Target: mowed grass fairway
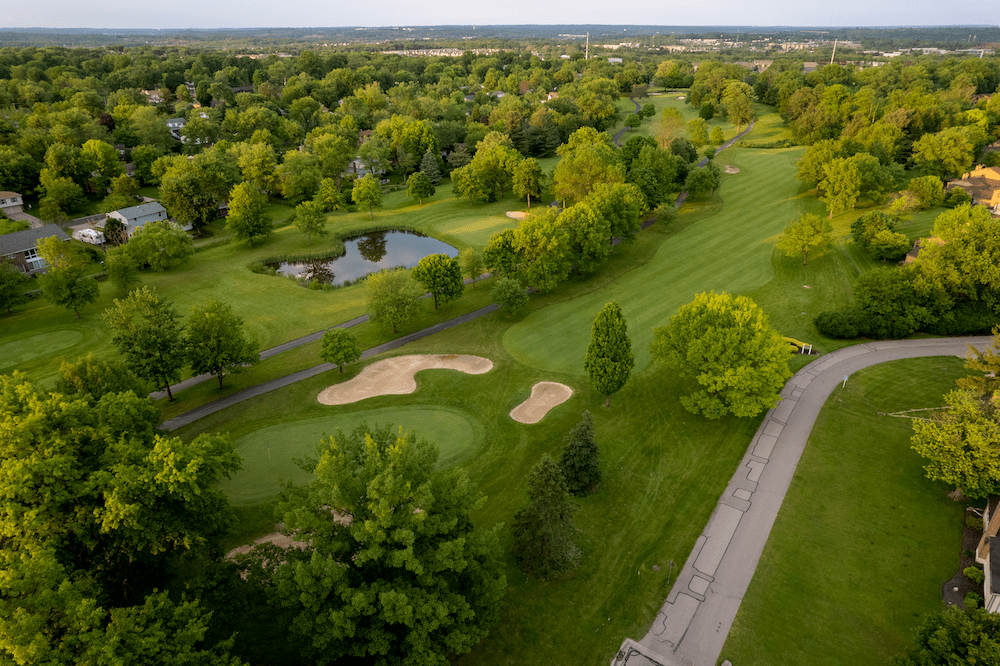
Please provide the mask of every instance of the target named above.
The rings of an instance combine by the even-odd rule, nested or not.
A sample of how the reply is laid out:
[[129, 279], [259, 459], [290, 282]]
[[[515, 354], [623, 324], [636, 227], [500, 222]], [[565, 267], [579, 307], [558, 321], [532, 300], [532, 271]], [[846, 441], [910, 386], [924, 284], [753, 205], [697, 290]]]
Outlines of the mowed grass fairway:
[[885, 664], [905, 646], [923, 614], [941, 608], [940, 585], [954, 574], [958, 565], [964, 506], [945, 497], [952, 488], [926, 479], [922, 459], [910, 448], [911, 420], [879, 414], [941, 406], [943, 394], [955, 387], [954, 380], [967, 374], [962, 360], [947, 356], [889, 362], [860, 371], [830, 396], [817, 421], [721, 656], [741, 666]]
[[[626, 316], [636, 361], [636, 372], [646, 369], [652, 360], [648, 352], [654, 327], [664, 325], [680, 306], [692, 300], [697, 293], [710, 290], [742, 293], [759, 287], [774, 279], [773, 240], [799, 212], [821, 212], [814, 197], [801, 191], [794, 178], [796, 160], [802, 155], [802, 148], [767, 151], [730, 148], [715, 159], [740, 167], [740, 174], [723, 175], [719, 194], [724, 206], [689, 202], [682, 207], [679, 220], [648, 263], [631, 271], [606, 289], [532, 313], [507, 331], [503, 341], [514, 358], [527, 365], [555, 372], [583, 374], [582, 361], [588, 344], [592, 322], [606, 302], [617, 299]], [[637, 242], [646, 242], [641, 234]]]
[[317, 442], [339, 431], [350, 433], [360, 424], [393, 423], [405, 432], [418, 431], [419, 436], [437, 444], [440, 451], [438, 467], [450, 466], [468, 455], [480, 439], [481, 428], [470, 414], [454, 409], [446, 410], [431, 406], [412, 405], [405, 407], [367, 410], [359, 403], [355, 411], [334, 407], [326, 407], [331, 413], [328, 417], [302, 420], [263, 428], [242, 437], [235, 442], [243, 461], [243, 469], [232, 478], [222, 483], [221, 487], [234, 505], [251, 504], [272, 497], [281, 491], [283, 482], [301, 485], [309, 482], [313, 477], [296, 464], [296, 460], [315, 455]]

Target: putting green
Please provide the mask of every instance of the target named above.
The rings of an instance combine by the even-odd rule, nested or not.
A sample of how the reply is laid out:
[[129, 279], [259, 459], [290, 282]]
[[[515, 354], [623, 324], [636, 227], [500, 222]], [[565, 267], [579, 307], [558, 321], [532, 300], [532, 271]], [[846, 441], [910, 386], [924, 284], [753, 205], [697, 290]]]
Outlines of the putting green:
[[325, 436], [336, 433], [338, 429], [348, 433], [364, 421], [372, 425], [390, 423], [438, 445], [440, 452], [438, 468], [454, 465], [471, 452], [482, 428], [469, 413], [427, 405], [411, 405], [345, 413], [262, 428], [237, 440], [237, 448], [243, 459], [243, 468], [232, 478], [221, 483], [220, 487], [233, 504], [241, 505], [254, 503], [277, 494], [285, 480], [299, 486], [311, 481], [312, 476], [295, 465], [294, 459], [315, 454], [316, 444]]
[[726, 204], [720, 211], [689, 226], [663, 242], [650, 262], [632, 271], [606, 289], [539, 310], [509, 328], [503, 337], [503, 345], [518, 362], [546, 371], [584, 375], [583, 363], [593, 321], [608, 301], [617, 300], [626, 317], [638, 372], [651, 364], [649, 349], [654, 327], [664, 325], [680, 306], [691, 301], [696, 293], [712, 290], [738, 293], [759, 287], [772, 279], [773, 238], [787, 223], [811, 204], [809, 195], [797, 193], [798, 185], [794, 177], [796, 160], [801, 156], [801, 148], [778, 151], [733, 150], [724, 160], [741, 168], [740, 175], [723, 175], [720, 194]]

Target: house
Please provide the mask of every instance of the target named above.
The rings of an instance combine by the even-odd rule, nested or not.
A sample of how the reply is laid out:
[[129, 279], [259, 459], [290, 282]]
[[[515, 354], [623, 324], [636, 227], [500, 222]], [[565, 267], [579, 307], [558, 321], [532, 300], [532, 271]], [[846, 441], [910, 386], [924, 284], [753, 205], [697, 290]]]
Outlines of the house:
[[[984, 607], [988, 612], [1000, 613], [1000, 533], [1000, 496], [993, 495], [989, 497], [986, 509], [983, 514], [984, 532], [976, 551], [976, 558], [978, 562], [984, 565], [985, 574], [984, 589]], [[990, 554], [998, 554], [997, 562], [992, 562]]]
[[23, 199], [21, 194], [8, 191], [0, 191], [0, 212], [9, 217], [13, 214], [23, 213]]
[[46, 263], [37, 253], [37, 242], [48, 237], [55, 237], [68, 242], [71, 238], [56, 224], [47, 224], [40, 227], [7, 234], [0, 235], [0, 260], [8, 261], [25, 273], [30, 275], [44, 270]]
[[111, 212], [107, 217], [116, 219], [125, 226], [127, 235], [129, 238], [147, 222], [169, 219], [166, 209], [159, 202], [149, 202], [135, 206]]
[[173, 118], [166, 121], [167, 126], [172, 136], [180, 141], [180, 132], [186, 124], [186, 120], [183, 118]]
[[946, 191], [950, 191], [956, 187], [960, 187], [972, 198], [974, 205], [981, 205], [989, 208], [994, 215], [1000, 215], [1000, 167], [989, 167], [977, 166], [974, 170], [965, 174], [959, 179], [949, 181], [946, 185]]
[[150, 104], [160, 104], [164, 102], [163, 96], [160, 90], [156, 89], [150, 90], [142, 90], [140, 91], [147, 99]]

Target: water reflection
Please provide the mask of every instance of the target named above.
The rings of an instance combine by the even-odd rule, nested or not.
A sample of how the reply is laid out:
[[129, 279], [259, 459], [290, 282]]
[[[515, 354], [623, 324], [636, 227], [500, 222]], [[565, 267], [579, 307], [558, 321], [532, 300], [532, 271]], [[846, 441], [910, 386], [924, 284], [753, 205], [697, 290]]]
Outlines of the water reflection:
[[357, 248], [361, 257], [367, 261], [376, 263], [382, 260], [386, 253], [387, 238], [386, 237], [387, 232], [383, 231], [381, 232], [375, 232], [359, 238], [357, 241]]
[[424, 257], [433, 254], [445, 254], [454, 258], [459, 253], [455, 248], [433, 238], [416, 233], [403, 231], [382, 231], [369, 234], [345, 241], [345, 256], [329, 259], [317, 259], [295, 263], [282, 263], [269, 266], [281, 274], [338, 285], [350, 281], [354, 281], [382, 269], [399, 267], [412, 268]]

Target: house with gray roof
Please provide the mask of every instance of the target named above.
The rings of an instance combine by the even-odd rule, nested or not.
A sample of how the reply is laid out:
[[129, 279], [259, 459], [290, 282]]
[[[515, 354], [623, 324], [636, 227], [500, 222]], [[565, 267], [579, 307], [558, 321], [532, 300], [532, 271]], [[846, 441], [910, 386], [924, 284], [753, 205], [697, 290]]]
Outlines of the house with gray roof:
[[9, 217], [13, 214], [23, 213], [23, 202], [22, 195], [18, 193], [7, 191], [0, 191], [0, 211]]
[[116, 219], [124, 225], [129, 239], [139, 229], [148, 222], [168, 219], [168, 215], [166, 209], [158, 202], [149, 202], [108, 213], [108, 218], [112, 218]]
[[[994, 613], [1000, 613], [1000, 509], [1000, 496], [994, 495], [989, 497], [986, 509], [983, 514], [984, 532], [976, 551], [976, 558], [978, 562], [984, 565], [985, 576], [983, 593], [984, 607], [987, 611]], [[991, 555], [998, 555], [994, 559]]]
[[30, 275], [42, 271], [46, 268], [46, 262], [37, 252], [37, 241], [53, 236], [64, 241], [69, 241], [70, 237], [56, 224], [47, 224], [40, 227], [7, 234], [0, 235], [0, 261], [6, 261], [16, 266], [23, 272]]

